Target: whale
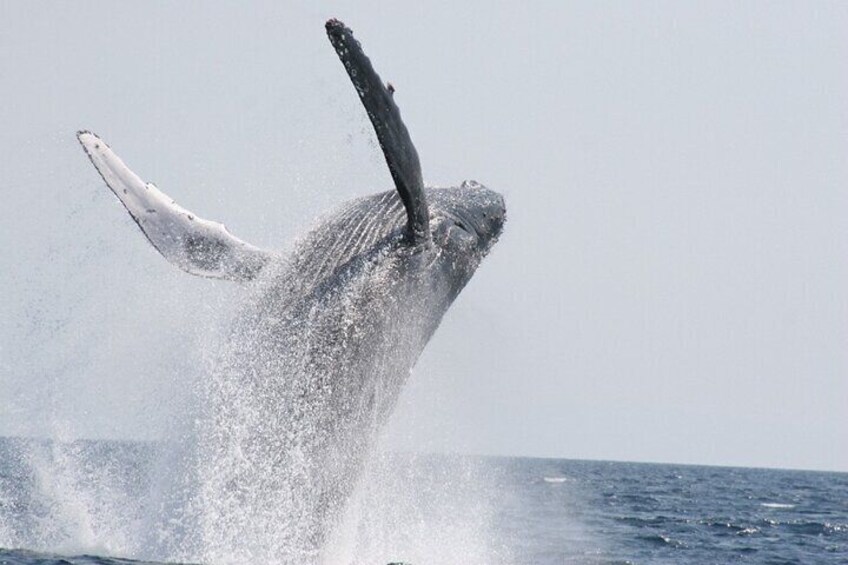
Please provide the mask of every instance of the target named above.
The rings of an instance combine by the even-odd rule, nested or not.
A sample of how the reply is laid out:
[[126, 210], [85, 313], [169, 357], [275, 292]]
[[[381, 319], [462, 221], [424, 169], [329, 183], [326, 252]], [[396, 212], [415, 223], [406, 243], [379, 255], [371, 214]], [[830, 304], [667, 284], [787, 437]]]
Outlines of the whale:
[[382, 81], [350, 29], [334, 18], [325, 23], [327, 35], [371, 122], [395, 187], [345, 202], [316, 221], [285, 253], [257, 247], [234, 236], [219, 222], [203, 219], [134, 173], [101, 137], [85, 129], [76, 136], [92, 164], [155, 250], [176, 267], [196, 276], [233, 281], [243, 287], [241, 308], [225, 331], [201, 390], [204, 410], [193, 425], [194, 446], [175, 472], [191, 478], [191, 492], [182, 494], [179, 547], [169, 549], [168, 556], [213, 561], [316, 562], [345, 511], [378, 436], [421, 353], [447, 311], [502, 234], [507, 210], [502, 195], [471, 179], [452, 187], [425, 186], [420, 160], [395, 100], [395, 87]]

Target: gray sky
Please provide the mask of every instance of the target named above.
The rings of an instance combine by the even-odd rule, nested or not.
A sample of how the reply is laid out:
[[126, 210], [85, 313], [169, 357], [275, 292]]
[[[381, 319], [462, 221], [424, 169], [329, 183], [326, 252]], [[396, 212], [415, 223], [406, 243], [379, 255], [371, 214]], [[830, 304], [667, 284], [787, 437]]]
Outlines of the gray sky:
[[450, 185], [472, 177], [506, 194], [509, 219], [504, 236], [448, 315], [422, 358], [388, 429], [388, 440], [398, 449], [848, 470], [848, 72], [848, 4], [837, 2], [645, 2], [554, 2], [495, 7], [486, 2], [409, 4], [341, 2], [317, 9], [309, 3], [222, 3], [2, 2], [0, 6], [0, 138], [2, 206], [0, 213], [0, 434], [48, 434], [60, 437], [160, 437], [195, 358], [187, 356], [237, 289], [181, 274], [155, 253], [99, 179], [73, 138], [77, 128], [89, 128], [103, 136], [135, 170], [199, 215], [225, 222], [236, 235], [259, 246], [282, 247], [332, 204], [392, 186], [370, 126], [322, 28], [325, 18], [336, 15], [352, 27], [384, 79], [391, 80], [430, 184]]

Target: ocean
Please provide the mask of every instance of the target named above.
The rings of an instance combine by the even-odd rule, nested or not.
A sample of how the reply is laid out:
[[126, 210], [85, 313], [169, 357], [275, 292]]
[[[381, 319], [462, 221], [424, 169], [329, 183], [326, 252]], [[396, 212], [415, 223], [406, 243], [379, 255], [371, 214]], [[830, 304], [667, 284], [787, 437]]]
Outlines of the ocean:
[[[563, 564], [848, 563], [848, 473], [546, 459], [399, 454], [381, 455], [361, 487], [346, 545], [324, 556], [322, 563], [466, 563]], [[152, 523], [144, 517], [162, 447], [157, 445], [113, 442], [79, 442], [67, 445], [5, 438], [0, 445], [0, 564], [122, 564], [156, 555], [154, 538], [142, 531]], [[269, 557], [221, 556], [222, 562], [269, 562]]]

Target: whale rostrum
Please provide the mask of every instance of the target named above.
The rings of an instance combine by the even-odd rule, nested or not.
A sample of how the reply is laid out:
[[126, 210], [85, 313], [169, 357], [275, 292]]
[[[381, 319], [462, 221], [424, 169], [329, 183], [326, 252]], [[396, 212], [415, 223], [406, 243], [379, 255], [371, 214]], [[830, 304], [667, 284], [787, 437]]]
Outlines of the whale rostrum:
[[425, 187], [418, 155], [394, 99], [394, 88], [383, 83], [349, 28], [337, 20], [329, 20], [325, 29], [372, 123], [395, 185], [394, 189], [354, 199], [324, 217], [285, 254], [258, 248], [231, 235], [222, 224], [200, 218], [133, 173], [102, 139], [87, 131], [78, 132], [79, 141], [102, 177], [156, 250], [178, 267], [194, 275], [238, 281], [245, 284], [244, 304], [223, 344], [205, 385], [203, 413], [198, 418], [196, 454], [182, 459], [191, 468], [184, 473], [198, 483], [179, 522], [185, 539], [177, 553], [184, 560], [218, 561], [219, 551], [256, 557], [262, 547], [273, 562], [314, 562], [346, 506], [379, 430], [388, 417], [411, 370], [445, 313], [500, 236], [507, 212], [501, 195], [472, 180], [450, 188]]

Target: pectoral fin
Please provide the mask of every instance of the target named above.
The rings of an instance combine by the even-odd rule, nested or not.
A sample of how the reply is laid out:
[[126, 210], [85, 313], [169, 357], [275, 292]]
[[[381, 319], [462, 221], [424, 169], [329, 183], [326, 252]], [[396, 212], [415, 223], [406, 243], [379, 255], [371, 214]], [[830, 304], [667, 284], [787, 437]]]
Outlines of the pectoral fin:
[[344, 66], [369, 116], [398, 192], [406, 209], [408, 222], [408, 233], [412, 242], [420, 243], [430, 239], [428, 202], [425, 194], [419, 157], [393, 97], [395, 88], [389, 84], [385, 86], [358, 42], [354, 37], [351, 30], [338, 20], [332, 19], [326, 22], [326, 30], [331, 43]]
[[213, 278], [244, 281], [253, 279], [273, 257], [273, 253], [255, 247], [233, 236], [222, 224], [200, 218], [182, 207], [152, 184], [143, 182], [98, 136], [86, 131], [81, 131], [76, 135], [91, 161], [111, 190], [118, 198], [153, 246], [168, 260], [190, 274]]

